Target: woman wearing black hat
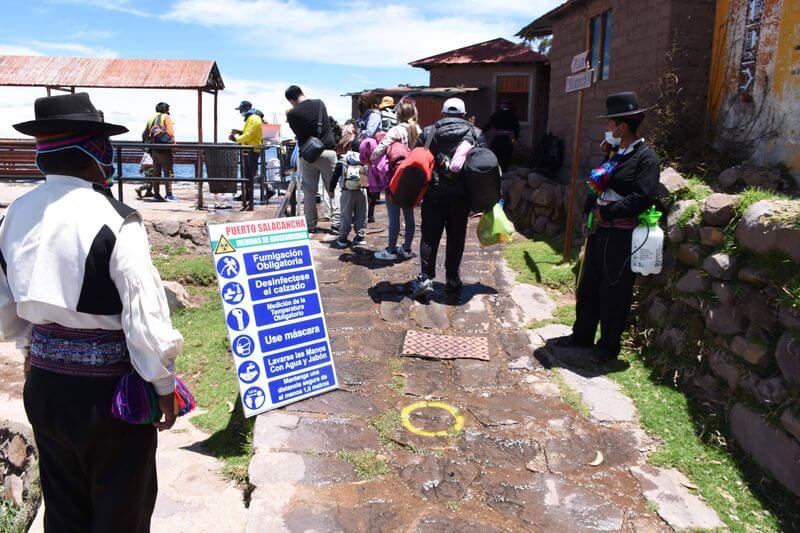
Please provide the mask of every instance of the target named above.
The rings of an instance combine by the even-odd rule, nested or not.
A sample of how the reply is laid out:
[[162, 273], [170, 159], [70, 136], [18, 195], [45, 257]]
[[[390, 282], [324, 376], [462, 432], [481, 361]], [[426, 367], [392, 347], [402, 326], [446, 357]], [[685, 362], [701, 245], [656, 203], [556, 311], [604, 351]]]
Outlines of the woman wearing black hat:
[[[176, 418], [174, 361], [182, 348], [182, 335], [172, 327], [163, 285], [152, 263], [146, 231], [138, 213], [112, 197], [109, 189], [114, 167], [113, 149], [109, 137], [129, 131], [123, 126], [106, 123], [85, 92], [36, 99], [34, 120], [14, 125], [19, 132], [36, 137], [36, 164], [46, 176], [46, 182], [10, 204], [0, 227], [0, 340], [21, 340], [29, 345], [23, 401], [38, 449], [41, 484], [46, 508], [44, 526], [46, 531], [148, 531], [157, 493], [155, 454], [158, 430], [170, 429]], [[118, 388], [123, 378], [129, 383], [137, 375], [151, 384], [164, 419], [142, 424], [129, 424], [112, 415], [112, 407], [121, 404]]]
[[[638, 222], [638, 216], [654, 203], [659, 181], [659, 161], [654, 151], [637, 133], [646, 109], [640, 108], [635, 92], [612, 94], [606, 99], [607, 113], [599, 117], [606, 119], [604, 147], [609, 151], [605, 161], [591, 172], [588, 182], [592, 191], [587, 198], [584, 208], [588, 231], [582, 278], [577, 289], [576, 319], [572, 335], [559, 339], [556, 344], [560, 346], [594, 348], [593, 361], [600, 364], [616, 359], [621, 349], [621, 338], [625, 329], [632, 299], [634, 276], [630, 266], [632, 233]], [[601, 334], [596, 346], [594, 341], [598, 325]]]

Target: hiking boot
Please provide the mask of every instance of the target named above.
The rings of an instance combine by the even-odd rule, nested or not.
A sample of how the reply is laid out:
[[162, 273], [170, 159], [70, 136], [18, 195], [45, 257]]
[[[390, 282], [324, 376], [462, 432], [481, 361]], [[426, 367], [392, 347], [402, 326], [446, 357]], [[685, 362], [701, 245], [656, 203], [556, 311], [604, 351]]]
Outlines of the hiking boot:
[[397, 260], [397, 255], [391, 252], [387, 249], [385, 249], [374, 253], [374, 257], [379, 260], [388, 261], [393, 261]]
[[463, 283], [459, 276], [452, 277], [448, 277], [446, 281], [445, 288], [446, 292], [455, 292], [460, 291], [463, 287]]
[[412, 294], [415, 299], [420, 298], [430, 298], [434, 292], [434, 288], [432, 280], [421, 276], [412, 281], [411, 286], [412, 290]]
[[353, 241], [353, 245], [356, 246], [361, 246], [365, 245], [366, 241], [365, 237], [363, 234], [359, 233], [354, 237]]
[[403, 248], [398, 248], [396, 252], [396, 253], [399, 259], [406, 260], [413, 258], [416, 255], [410, 250], [406, 250]]
[[335, 247], [341, 249], [346, 249], [349, 245], [348, 241], [347, 240], [343, 240], [340, 238], [335, 241], [334, 244]]

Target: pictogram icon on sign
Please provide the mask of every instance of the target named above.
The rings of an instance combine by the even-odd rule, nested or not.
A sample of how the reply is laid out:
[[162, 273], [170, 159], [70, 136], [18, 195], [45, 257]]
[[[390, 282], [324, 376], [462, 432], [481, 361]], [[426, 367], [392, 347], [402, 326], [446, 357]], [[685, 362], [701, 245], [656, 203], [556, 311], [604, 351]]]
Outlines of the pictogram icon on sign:
[[235, 249], [230, 242], [225, 236], [221, 236], [218, 242], [214, 254], [223, 254], [235, 252]]
[[236, 282], [229, 282], [223, 287], [222, 292], [222, 296], [224, 301], [229, 304], [234, 305], [239, 304], [243, 300], [245, 296], [243, 286]]
[[217, 263], [217, 270], [220, 275], [225, 279], [229, 279], [233, 278], [238, 275], [240, 268], [239, 262], [233, 257], [226, 256], [220, 259]]
[[250, 318], [248, 314], [245, 310], [240, 308], [237, 308], [230, 311], [227, 318], [227, 323], [230, 328], [235, 331], [240, 331], [245, 329], [249, 324]]
[[232, 348], [233, 353], [242, 358], [252, 355], [255, 345], [253, 339], [246, 335], [240, 335], [234, 339], [233, 343]]

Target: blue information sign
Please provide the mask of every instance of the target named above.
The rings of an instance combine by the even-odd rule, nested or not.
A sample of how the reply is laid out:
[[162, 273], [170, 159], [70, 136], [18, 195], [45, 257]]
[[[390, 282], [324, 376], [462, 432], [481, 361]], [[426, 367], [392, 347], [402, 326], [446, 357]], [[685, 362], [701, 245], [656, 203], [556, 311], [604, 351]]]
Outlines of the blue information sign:
[[274, 408], [338, 388], [338, 384], [307, 229], [303, 217], [214, 225], [208, 227], [230, 342], [245, 415], [249, 417]]

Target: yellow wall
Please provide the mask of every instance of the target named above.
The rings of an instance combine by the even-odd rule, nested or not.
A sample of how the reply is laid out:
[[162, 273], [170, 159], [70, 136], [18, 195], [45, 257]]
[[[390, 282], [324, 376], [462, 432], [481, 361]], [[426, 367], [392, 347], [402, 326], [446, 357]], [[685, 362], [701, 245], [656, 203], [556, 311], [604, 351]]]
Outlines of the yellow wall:
[[[753, 162], [760, 164], [784, 163], [795, 173], [800, 175], [800, 48], [800, 0], [763, 0], [757, 38], [747, 30], [753, 28], [752, 21], [747, 21], [748, 12], [758, 0], [717, 0], [712, 64], [709, 88], [709, 107], [717, 129], [718, 141], [723, 143], [728, 136], [741, 135], [749, 139], [756, 139], [766, 133], [773, 133], [768, 139], [754, 141]], [[740, 85], [745, 78], [740, 72], [745, 61], [745, 39], [756, 43], [755, 63], [752, 67], [753, 83], [744, 91]], [[754, 49], [748, 46], [748, 53]]]

